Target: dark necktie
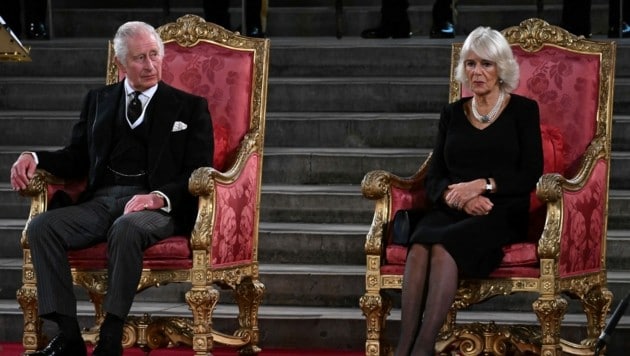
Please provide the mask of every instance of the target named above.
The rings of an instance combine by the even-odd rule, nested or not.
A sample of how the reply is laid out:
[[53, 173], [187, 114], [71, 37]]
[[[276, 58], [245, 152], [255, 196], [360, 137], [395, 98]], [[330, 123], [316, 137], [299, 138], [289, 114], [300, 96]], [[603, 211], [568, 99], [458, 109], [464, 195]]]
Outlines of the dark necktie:
[[138, 91], [134, 91], [133, 93], [133, 97], [128, 104], [127, 113], [128, 118], [132, 124], [139, 118], [142, 112], [142, 104], [140, 100], [139, 99], [139, 95], [142, 93]]

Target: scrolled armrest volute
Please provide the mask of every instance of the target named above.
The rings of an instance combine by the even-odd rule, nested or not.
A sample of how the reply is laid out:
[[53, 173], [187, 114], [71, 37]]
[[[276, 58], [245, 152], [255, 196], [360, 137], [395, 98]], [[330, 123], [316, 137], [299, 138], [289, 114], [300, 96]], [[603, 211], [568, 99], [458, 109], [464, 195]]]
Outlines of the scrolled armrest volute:
[[63, 180], [42, 169], [37, 169], [34, 174], [33, 178], [29, 182], [27, 187], [19, 192], [22, 196], [29, 197], [35, 197], [41, 194], [46, 194], [47, 190], [47, 186], [50, 184], [62, 184]]
[[562, 186], [566, 180], [562, 175], [555, 173], [542, 175], [537, 183], [536, 192], [537, 197], [542, 201], [547, 202], [555, 202], [560, 200], [562, 196]]
[[193, 171], [189, 179], [189, 183], [188, 187], [191, 194], [195, 196], [208, 196], [214, 194], [214, 182], [218, 176], [222, 173], [211, 167], [200, 167]]
[[392, 173], [382, 170], [375, 170], [367, 173], [364, 177], [361, 183], [361, 187], [363, 196], [368, 199], [375, 200], [381, 199], [387, 195], [391, 184], [392, 178], [395, 177]]

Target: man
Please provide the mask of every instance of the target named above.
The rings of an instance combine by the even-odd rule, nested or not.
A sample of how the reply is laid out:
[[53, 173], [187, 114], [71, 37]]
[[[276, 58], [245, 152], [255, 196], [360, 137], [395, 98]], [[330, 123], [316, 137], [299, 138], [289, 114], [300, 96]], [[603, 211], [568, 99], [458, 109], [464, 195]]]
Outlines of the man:
[[14, 190], [25, 189], [37, 166], [63, 178], [87, 177], [87, 189], [77, 204], [50, 210], [35, 217], [28, 225], [27, 235], [37, 276], [38, 310], [41, 317], [56, 323], [60, 332], [45, 348], [33, 355], [86, 355], [86, 347], [81, 337], [67, 251], [84, 248], [99, 242], [108, 241], [108, 289], [103, 305], [106, 315], [93, 356], [122, 355], [121, 341], [124, 321], [130, 309], [141, 274], [143, 251], [151, 245], [171, 235], [190, 232], [196, 215], [196, 200], [187, 190], [189, 176], [198, 167], [211, 165], [213, 152], [212, 127], [206, 100], [178, 90], [160, 81], [164, 46], [154, 28], [142, 22], [127, 22], [119, 28], [114, 39], [115, 61], [125, 74], [125, 79], [119, 83], [92, 90], [86, 96], [79, 120], [73, 128], [70, 142], [65, 148], [51, 152], [26, 152], [21, 154], [11, 168], [11, 183]]
[[[364, 30], [360, 35], [364, 38], [409, 38], [411, 35], [409, 18], [407, 12], [409, 5], [408, 0], [382, 0], [381, 13], [381, 23], [379, 27]], [[435, 0], [433, 5], [432, 14], [433, 22], [430, 31], [430, 38], [453, 38], [455, 34], [453, 23], [453, 14], [454, 0]]]
[[[245, 15], [246, 27], [245, 31], [240, 30], [242, 34], [252, 37], [265, 38], [263, 23], [266, 18], [267, 0], [242, 0], [245, 4]], [[228, 11], [230, 2], [229, 0], [204, 0], [203, 2], [204, 16], [205, 20], [219, 25], [227, 29], [231, 30], [231, 25], [230, 16]]]

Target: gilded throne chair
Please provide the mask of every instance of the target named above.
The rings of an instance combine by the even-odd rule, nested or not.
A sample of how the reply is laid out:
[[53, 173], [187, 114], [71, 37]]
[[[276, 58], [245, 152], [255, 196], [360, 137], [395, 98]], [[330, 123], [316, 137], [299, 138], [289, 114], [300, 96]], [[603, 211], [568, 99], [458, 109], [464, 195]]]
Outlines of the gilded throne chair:
[[[612, 293], [607, 289], [606, 251], [613, 89], [616, 45], [612, 42], [599, 42], [577, 37], [560, 28], [538, 19], [530, 19], [503, 31], [515, 54], [520, 67], [520, 83], [516, 93], [535, 99], [539, 104], [543, 145], [544, 171], [531, 198], [528, 240], [504, 247], [505, 255], [499, 268], [486, 279], [460, 279], [457, 295], [439, 335], [435, 351], [442, 354], [475, 355], [519, 355], [530, 353], [548, 356], [561, 354], [592, 355], [597, 338], [605, 325], [606, 315], [612, 300]], [[387, 292], [401, 290], [407, 248], [392, 243], [392, 221], [397, 210], [404, 209], [427, 209], [431, 207], [425, 195], [423, 184], [430, 155], [417, 171], [407, 178], [382, 170], [368, 172], [361, 183], [364, 197], [375, 200], [375, 212], [365, 243], [366, 263], [365, 293], [359, 300], [367, 322], [366, 355], [389, 355], [394, 351], [384, 336], [386, 320], [392, 308], [392, 296]], [[457, 323], [457, 311], [500, 295], [510, 297], [521, 293], [535, 293], [532, 307], [539, 325], [499, 325], [493, 322]], [[563, 317], [568, 307], [568, 299], [578, 299], [586, 316], [586, 338], [576, 343], [560, 338]], [[453, 78], [462, 43], [453, 43], [452, 50], [449, 101], [472, 95]]]
[[[123, 347], [138, 345], [146, 350], [180, 344], [191, 345], [195, 355], [210, 355], [215, 342], [237, 348], [240, 354], [259, 354], [258, 310], [264, 294], [264, 286], [259, 279], [258, 252], [258, 225], [268, 76], [269, 40], [244, 37], [193, 15], [186, 15], [157, 29], [165, 44], [165, 54], [163, 62], [163, 81], [181, 89], [207, 98], [214, 129], [214, 167], [200, 167], [189, 177], [189, 190], [199, 201], [198, 212], [193, 230], [189, 236], [172, 236], [147, 249], [143, 259], [144, 268], [137, 290], [173, 283], [187, 283], [186, 301], [193, 317], [173, 317], [129, 316], [124, 328]], [[85, 185], [81, 182], [63, 181], [44, 171], [38, 171], [28, 188], [20, 193], [31, 198], [30, 214], [21, 239], [23, 250], [23, 284], [16, 294], [24, 315], [23, 346], [27, 352], [43, 346], [42, 321], [38, 318], [36, 280], [27, 239], [29, 220], [47, 209], [54, 194], [61, 189], [75, 200]], [[95, 326], [84, 331], [85, 340], [95, 344], [99, 326], [104, 319], [102, 301], [107, 289], [106, 244], [99, 245], [68, 253], [74, 283], [86, 289], [95, 308]], [[230, 291], [238, 307], [237, 328], [233, 333], [219, 332], [213, 328], [213, 313], [223, 290]], [[118, 82], [122, 76], [115, 64], [110, 42], [106, 80], [108, 84]]]

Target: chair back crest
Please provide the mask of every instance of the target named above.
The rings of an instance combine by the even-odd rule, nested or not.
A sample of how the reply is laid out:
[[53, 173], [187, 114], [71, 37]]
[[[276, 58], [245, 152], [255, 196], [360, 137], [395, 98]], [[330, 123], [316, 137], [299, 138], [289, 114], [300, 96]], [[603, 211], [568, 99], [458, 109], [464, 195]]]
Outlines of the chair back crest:
[[[164, 42], [165, 54], [163, 59], [162, 80], [166, 83], [181, 90], [207, 98], [213, 125], [214, 147], [213, 167], [220, 171], [228, 170], [238, 154], [238, 149], [246, 134], [251, 130], [257, 131], [264, 130], [264, 122], [261, 118], [265, 111], [263, 96], [266, 95], [255, 82], [260, 76], [255, 74], [268, 70], [261, 64], [266, 62], [264, 47], [268, 45], [265, 41], [240, 36], [215, 24], [206, 22], [202, 18], [195, 15], [185, 15], [175, 21], [156, 29]], [[110, 42], [107, 83], [114, 83], [124, 78], [124, 74], [117, 67], [113, 59], [114, 53]]]

